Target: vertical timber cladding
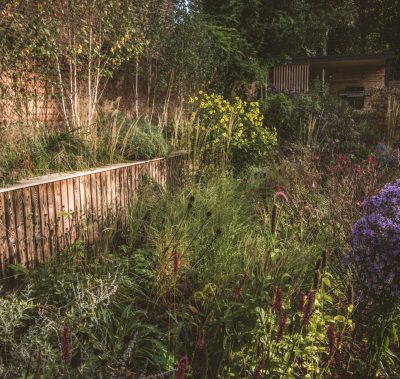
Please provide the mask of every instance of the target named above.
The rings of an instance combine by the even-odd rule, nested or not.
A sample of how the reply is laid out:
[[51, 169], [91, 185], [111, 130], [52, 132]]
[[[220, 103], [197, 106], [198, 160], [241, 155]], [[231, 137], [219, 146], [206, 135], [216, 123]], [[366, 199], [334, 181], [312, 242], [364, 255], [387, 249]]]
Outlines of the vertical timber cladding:
[[309, 87], [309, 64], [288, 64], [284, 65], [274, 66], [273, 77], [273, 85], [277, 91], [282, 92], [292, 92], [296, 93], [303, 92], [307, 92]]
[[69, 174], [56, 174], [31, 180], [6, 188], [0, 188], [0, 280], [11, 277], [10, 264], [23, 266], [30, 269], [57, 255], [68, 246], [79, 240], [85, 241], [87, 245], [95, 245], [98, 237], [102, 235], [106, 227], [118, 221], [124, 227], [127, 222], [127, 214], [133, 195], [145, 178], [153, 181], [165, 188], [176, 189], [181, 185], [188, 153], [182, 152], [167, 157], [148, 161], [114, 165], [89, 171]]

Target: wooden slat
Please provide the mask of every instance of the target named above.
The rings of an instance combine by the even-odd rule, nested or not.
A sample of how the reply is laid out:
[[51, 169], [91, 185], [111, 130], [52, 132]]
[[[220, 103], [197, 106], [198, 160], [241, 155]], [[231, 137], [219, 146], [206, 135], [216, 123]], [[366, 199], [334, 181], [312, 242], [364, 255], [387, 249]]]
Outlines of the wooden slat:
[[61, 205], [62, 209], [61, 214], [61, 218], [63, 226], [63, 246], [65, 247], [70, 244], [70, 224], [69, 215], [68, 192], [67, 181], [63, 179], [60, 183], [61, 191]]
[[83, 182], [84, 190], [85, 202], [84, 200], [85, 208], [85, 219], [86, 223], [87, 237], [88, 245], [92, 244], [94, 239], [93, 230], [92, 206], [91, 192], [90, 185], [90, 176], [85, 176]]
[[75, 241], [81, 240], [83, 238], [82, 233], [81, 212], [82, 207], [81, 206], [80, 185], [79, 178], [73, 178], [72, 181], [73, 190], [74, 206], [73, 222], [75, 230]]
[[299, 87], [300, 92], [303, 92], [304, 89], [303, 84], [303, 79], [304, 65], [300, 65], [300, 71], [299, 75], [300, 79], [300, 89]]
[[282, 91], [283, 90], [282, 77], [283, 73], [282, 70], [282, 66], [279, 66], [278, 69], [278, 87], [279, 91]]
[[57, 214], [54, 189], [54, 183], [48, 183], [41, 192], [42, 197], [41, 201], [44, 205], [47, 204], [47, 213], [44, 208], [41, 212], [42, 216], [41, 218], [42, 222], [43, 238], [43, 261], [46, 256], [56, 256], [58, 253], [58, 225]]
[[55, 229], [57, 245], [56, 253], [59, 254], [64, 248], [64, 225], [62, 213], [63, 212], [62, 201], [62, 195], [61, 182], [59, 181], [54, 183], [54, 202], [55, 224]]
[[107, 213], [108, 215], [107, 206], [107, 177], [105, 172], [100, 173], [100, 183], [101, 183], [100, 187], [102, 203], [102, 211], [101, 209], [102, 215], [102, 230], [104, 230], [107, 226]]
[[47, 186], [36, 186], [31, 188], [32, 217], [33, 225], [33, 230], [35, 249], [36, 249], [35, 264], [39, 263], [44, 262], [45, 258], [45, 251], [50, 251], [51, 255], [51, 247], [48, 241], [49, 237], [48, 228], [42, 230], [42, 223], [44, 222], [43, 218], [48, 218], [48, 206], [47, 199], [41, 204], [40, 190]]
[[282, 67], [280, 66], [278, 66], [278, 86], [277, 86], [279, 91], [282, 91], [283, 87], [282, 89]]
[[0, 192], [0, 251], [1, 279], [5, 279], [7, 276], [7, 270], [9, 257], [8, 254], [8, 240], [6, 222], [6, 204], [4, 198], [4, 194]]
[[125, 227], [126, 225], [128, 206], [128, 202], [127, 197], [128, 199], [129, 188], [127, 174], [127, 170], [128, 169], [124, 168], [120, 170], [121, 176], [120, 175], [121, 183], [120, 181], [121, 195], [122, 216], [122, 222]]
[[75, 220], [75, 210], [76, 208], [75, 203], [74, 188], [74, 184], [73, 179], [67, 179], [65, 184], [67, 188], [68, 196], [68, 209], [69, 231], [69, 239], [70, 237], [69, 243], [71, 244], [76, 242], [77, 236], [77, 228]]
[[133, 191], [133, 185], [132, 174], [132, 170], [131, 168], [127, 168], [127, 195], [128, 205], [128, 209], [130, 209], [132, 203]]
[[98, 230], [97, 207], [97, 194], [95, 178], [95, 174], [89, 176], [89, 182], [90, 204], [90, 211], [92, 227], [93, 239], [93, 243], [95, 244], [97, 239], [98, 233], [99, 228]]
[[117, 212], [117, 203], [116, 198], [117, 194], [116, 187], [116, 177], [115, 170], [113, 170], [110, 172], [111, 184], [111, 197], [112, 215], [112, 219], [115, 220]]
[[94, 182], [96, 197], [96, 209], [95, 207], [96, 226], [97, 234], [101, 236], [103, 229], [102, 208], [101, 186], [101, 173], [97, 173], [95, 174], [94, 175]]
[[106, 206], [107, 212], [107, 221], [108, 223], [112, 222], [112, 197], [111, 178], [111, 171], [108, 171], [104, 174], [106, 174], [106, 178], [107, 203], [107, 208]]
[[18, 262], [24, 266], [24, 267], [28, 267], [29, 258], [28, 257], [26, 244], [25, 221], [25, 203], [24, 198], [23, 189], [18, 189], [20, 190], [13, 191], [15, 208], [16, 212], [15, 215], [17, 234], [17, 240], [19, 256]]
[[28, 260], [28, 267], [32, 268], [36, 266], [37, 255], [36, 248], [34, 230], [34, 211], [32, 205], [31, 190], [30, 188], [26, 188], [22, 190], [24, 198], [25, 208], [25, 221], [26, 241]]
[[119, 221], [119, 217], [121, 213], [121, 206], [120, 187], [120, 179], [119, 170], [113, 170], [115, 185], [115, 196], [114, 200], [115, 206], [115, 214], [117, 221]]
[[6, 227], [8, 231], [8, 236], [9, 264], [18, 264], [18, 253], [17, 238], [17, 234], [15, 220], [15, 212], [13, 192], [11, 191], [5, 194], [6, 212]]
[[79, 186], [80, 208], [79, 214], [80, 222], [80, 230], [81, 238], [86, 241], [88, 234], [88, 227], [87, 222], [86, 205], [85, 184], [85, 176], [83, 176], [79, 178]]

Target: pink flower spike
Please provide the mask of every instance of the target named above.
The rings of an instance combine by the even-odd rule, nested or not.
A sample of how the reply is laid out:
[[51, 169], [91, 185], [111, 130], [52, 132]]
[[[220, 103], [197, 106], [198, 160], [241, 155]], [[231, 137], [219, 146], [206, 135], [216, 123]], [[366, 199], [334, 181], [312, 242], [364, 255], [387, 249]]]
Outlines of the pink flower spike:
[[274, 196], [275, 199], [280, 198], [282, 198], [287, 204], [289, 201], [288, 195], [285, 192], [281, 191], [279, 191], [275, 193]]

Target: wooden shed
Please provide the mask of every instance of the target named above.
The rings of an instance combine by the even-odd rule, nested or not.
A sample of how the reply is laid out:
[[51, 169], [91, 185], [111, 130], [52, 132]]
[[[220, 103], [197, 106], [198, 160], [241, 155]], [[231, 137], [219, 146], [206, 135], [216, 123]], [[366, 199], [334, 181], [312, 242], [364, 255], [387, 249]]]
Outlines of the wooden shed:
[[279, 92], [288, 92], [292, 93], [307, 92], [315, 81], [328, 82], [330, 91], [334, 95], [348, 99], [355, 107], [362, 108], [369, 89], [383, 88], [390, 85], [389, 70], [389, 66], [395, 57], [392, 53], [383, 53], [379, 54], [340, 55], [332, 56], [320, 56], [296, 58], [289, 64], [275, 66], [272, 71], [270, 79], [273, 88]]

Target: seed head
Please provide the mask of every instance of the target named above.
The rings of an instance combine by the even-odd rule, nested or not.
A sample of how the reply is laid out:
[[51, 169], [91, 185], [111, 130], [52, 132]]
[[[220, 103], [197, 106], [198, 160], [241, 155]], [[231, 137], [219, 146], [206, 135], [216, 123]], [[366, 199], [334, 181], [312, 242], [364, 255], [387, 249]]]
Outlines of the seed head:
[[335, 333], [334, 329], [332, 325], [329, 325], [327, 328], [327, 334], [329, 350], [329, 356], [331, 356], [334, 354], [335, 350]]
[[278, 222], [279, 210], [280, 209], [278, 205], [276, 204], [275, 203], [272, 210], [271, 219], [271, 232], [274, 236], [276, 234]]
[[315, 270], [320, 270], [321, 266], [321, 258], [319, 258], [316, 262], [315, 266]]
[[348, 302], [349, 304], [353, 304], [354, 303], [354, 299], [355, 295], [354, 292], [354, 288], [351, 284], [350, 286], [349, 284], [347, 292]]
[[323, 251], [321, 255], [321, 269], [324, 270], [326, 269], [327, 261], [327, 252], [325, 251]]
[[319, 288], [320, 280], [320, 272], [319, 270], [315, 270], [314, 274], [313, 289], [316, 290]]

